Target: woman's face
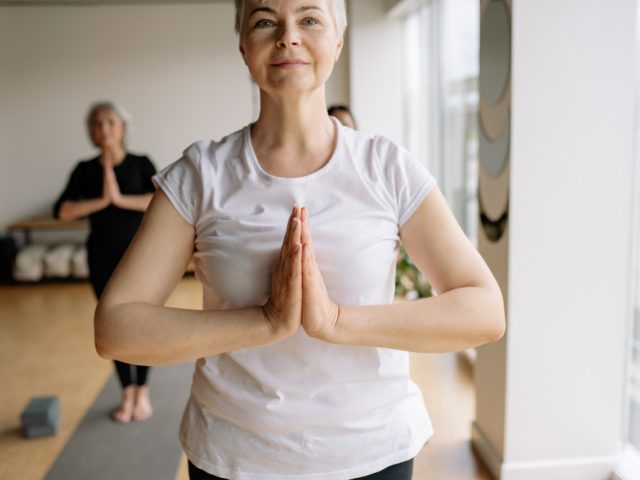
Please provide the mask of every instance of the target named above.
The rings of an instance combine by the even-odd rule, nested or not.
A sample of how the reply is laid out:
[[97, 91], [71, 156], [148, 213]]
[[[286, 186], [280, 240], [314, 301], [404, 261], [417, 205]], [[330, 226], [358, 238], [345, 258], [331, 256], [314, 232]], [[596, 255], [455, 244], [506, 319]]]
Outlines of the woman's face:
[[125, 133], [124, 123], [117, 114], [109, 110], [104, 109], [96, 112], [94, 115], [90, 125], [90, 135], [95, 145], [101, 149], [122, 147]]
[[261, 89], [270, 93], [300, 93], [306, 91], [312, 91], [324, 86], [340, 53], [343, 43], [342, 36], [337, 33], [330, 7], [330, 0], [249, 0], [245, 9], [243, 36], [240, 40], [240, 50], [252, 76]]

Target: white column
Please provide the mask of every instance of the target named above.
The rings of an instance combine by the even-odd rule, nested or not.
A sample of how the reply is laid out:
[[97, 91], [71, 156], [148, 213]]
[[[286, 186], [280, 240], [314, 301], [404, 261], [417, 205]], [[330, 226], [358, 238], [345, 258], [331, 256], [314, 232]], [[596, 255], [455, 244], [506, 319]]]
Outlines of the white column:
[[477, 411], [473, 429], [474, 445], [496, 476], [504, 480], [605, 480], [613, 469], [620, 451], [623, 432], [625, 339], [629, 312], [631, 268], [630, 259], [633, 172], [634, 98], [635, 0], [596, 1], [592, 0], [512, 0], [511, 127], [508, 220], [503, 243], [508, 236], [508, 248], [485, 239], [479, 246], [502, 284], [507, 305], [508, 329], [503, 342], [479, 349], [477, 367]]

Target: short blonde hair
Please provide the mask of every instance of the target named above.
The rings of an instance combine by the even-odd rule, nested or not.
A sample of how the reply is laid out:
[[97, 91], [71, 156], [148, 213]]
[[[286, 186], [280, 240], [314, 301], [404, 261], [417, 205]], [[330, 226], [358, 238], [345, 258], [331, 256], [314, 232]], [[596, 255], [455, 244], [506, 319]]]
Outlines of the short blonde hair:
[[123, 147], [126, 140], [126, 135], [132, 130], [132, 117], [125, 108], [113, 101], [99, 101], [91, 105], [86, 116], [86, 125], [91, 142], [94, 146], [98, 146], [95, 141], [92, 134], [91, 128], [97, 114], [101, 111], [108, 111], [117, 115], [123, 123], [124, 128]]
[[[331, 8], [331, 11], [336, 29], [339, 35], [343, 35], [347, 25], [347, 18], [345, 0], [329, 0]], [[243, 24], [245, 8], [249, 0], [235, 0], [235, 31], [242, 38], [244, 26]]]

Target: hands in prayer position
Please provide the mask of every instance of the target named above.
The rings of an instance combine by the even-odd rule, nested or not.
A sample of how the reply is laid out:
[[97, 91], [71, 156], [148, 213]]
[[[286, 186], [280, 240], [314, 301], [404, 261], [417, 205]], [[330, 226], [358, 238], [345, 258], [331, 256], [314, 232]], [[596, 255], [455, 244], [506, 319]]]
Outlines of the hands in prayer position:
[[115, 206], [119, 206], [122, 202], [122, 195], [117, 180], [114, 169], [114, 163], [112, 154], [108, 152], [104, 152], [102, 156], [103, 176], [103, 200], [106, 206], [113, 204]]
[[306, 209], [302, 207], [294, 207], [289, 219], [279, 256], [273, 267], [271, 297], [262, 308], [265, 320], [278, 336], [286, 337], [295, 333], [302, 326], [309, 336], [324, 340], [330, 340], [339, 318], [339, 307], [329, 296], [317, 263]]

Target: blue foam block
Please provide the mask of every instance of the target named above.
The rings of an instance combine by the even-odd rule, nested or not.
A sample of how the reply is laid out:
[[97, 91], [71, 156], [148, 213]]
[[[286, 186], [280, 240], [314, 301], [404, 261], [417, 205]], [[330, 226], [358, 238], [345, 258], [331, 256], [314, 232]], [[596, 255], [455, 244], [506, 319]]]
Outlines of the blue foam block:
[[22, 413], [21, 418], [24, 435], [29, 438], [55, 435], [58, 430], [60, 418], [60, 409], [59, 398], [56, 396], [47, 396], [45, 397], [36, 397], [32, 398]]

